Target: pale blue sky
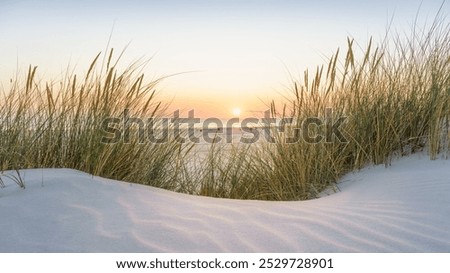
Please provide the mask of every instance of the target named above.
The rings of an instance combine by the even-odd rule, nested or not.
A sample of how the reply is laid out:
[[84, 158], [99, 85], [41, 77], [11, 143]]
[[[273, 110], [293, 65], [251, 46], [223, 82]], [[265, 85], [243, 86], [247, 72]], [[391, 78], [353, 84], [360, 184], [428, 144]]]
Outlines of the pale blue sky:
[[[407, 31], [414, 19], [421, 0], [367, 1], [274, 1], [238, 0], [226, 1], [71, 1], [0, 1], [0, 76], [3, 86], [7, 85], [7, 78], [15, 73], [17, 65], [22, 72], [31, 64], [39, 67], [39, 75], [43, 78], [58, 78], [70, 63], [80, 73], [84, 72], [94, 56], [105, 49], [112, 27], [115, 23], [111, 46], [119, 50], [130, 42], [124, 64], [143, 56], [154, 57], [145, 73], [152, 77], [193, 70], [200, 71], [170, 78], [161, 85], [162, 96], [174, 98], [174, 107], [196, 108], [200, 114], [226, 116], [233, 107], [241, 107], [244, 111], [261, 110], [259, 99], [266, 100], [284, 92], [284, 86], [289, 84], [286, 69], [294, 75], [301, 74], [304, 69], [323, 63], [324, 56], [329, 56], [337, 47], [345, 45], [347, 36], [352, 36], [363, 45], [371, 35], [377, 40], [383, 36], [389, 19], [394, 15], [394, 28]], [[432, 20], [441, 3], [440, 0], [424, 0], [420, 12], [422, 20]], [[443, 12], [449, 15], [450, 3], [445, 3]], [[214, 109], [207, 106], [214, 103]]]

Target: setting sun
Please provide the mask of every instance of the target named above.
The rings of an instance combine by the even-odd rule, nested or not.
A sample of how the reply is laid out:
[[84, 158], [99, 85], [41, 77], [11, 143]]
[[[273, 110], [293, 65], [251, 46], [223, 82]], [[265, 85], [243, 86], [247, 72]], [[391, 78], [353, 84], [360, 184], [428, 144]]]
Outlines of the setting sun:
[[241, 115], [241, 109], [239, 108], [233, 108], [232, 111], [233, 116], [238, 117]]

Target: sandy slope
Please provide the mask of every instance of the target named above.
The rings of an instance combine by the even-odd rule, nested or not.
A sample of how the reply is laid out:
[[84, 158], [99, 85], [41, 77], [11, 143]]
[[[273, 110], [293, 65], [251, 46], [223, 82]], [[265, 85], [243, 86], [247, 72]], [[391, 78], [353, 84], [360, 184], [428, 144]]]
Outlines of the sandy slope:
[[11, 181], [6, 181], [7, 187], [0, 190], [0, 252], [450, 252], [450, 160], [429, 161], [424, 155], [416, 155], [393, 162], [393, 167], [376, 166], [345, 176], [339, 185], [341, 192], [315, 200], [299, 202], [271, 202], [226, 200], [184, 195], [144, 186], [108, 180], [72, 170], [62, 169], [28, 170], [24, 172], [27, 190], [20, 189]]

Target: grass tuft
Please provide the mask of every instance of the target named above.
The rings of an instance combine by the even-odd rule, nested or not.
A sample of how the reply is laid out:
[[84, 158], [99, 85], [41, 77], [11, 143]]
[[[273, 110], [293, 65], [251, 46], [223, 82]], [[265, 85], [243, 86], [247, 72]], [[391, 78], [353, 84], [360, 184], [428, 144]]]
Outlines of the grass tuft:
[[[180, 144], [173, 140], [160, 144], [140, 144], [137, 137], [130, 136], [129, 143], [122, 141], [112, 144], [105, 143], [101, 140], [105, 135], [103, 121], [111, 117], [122, 117], [124, 109], [129, 109], [134, 115], [156, 119], [164, 114], [165, 106], [157, 100], [154, 89], [160, 79], [146, 83], [143, 75], [137, 73], [144, 64], [134, 63], [127, 67], [123, 71], [119, 71], [111, 50], [104, 70], [98, 70], [100, 53], [93, 60], [85, 76], [70, 75], [59, 81], [45, 83], [37, 79], [38, 69], [30, 66], [28, 73], [23, 81], [18, 78], [0, 98], [0, 170], [35, 168], [72, 168], [95, 175], [133, 182], [170, 188], [173, 183], [170, 176], [172, 172], [172, 161], [177, 157]], [[118, 130], [124, 130], [123, 125], [119, 125]]]
[[[226, 157], [212, 147], [209, 156], [195, 180], [202, 181], [198, 194], [218, 197], [272, 200], [301, 200], [315, 198], [327, 187], [334, 184], [344, 173], [362, 168], [368, 164], [381, 164], [390, 165], [393, 157], [405, 155], [426, 149], [431, 159], [435, 159], [442, 153], [448, 157], [450, 138], [449, 132], [450, 104], [450, 26], [437, 18], [429, 28], [414, 27], [411, 35], [399, 36], [387, 35], [385, 40], [377, 45], [371, 38], [363, 51], [355, 50], [355, 41], [348, 37], [346, 53], [341, 56], [342, 51], [338, 49], [326, 66], [320, 66], [312, 73], [307, 69], [301, 79], [293, 79], [290, 99], [284, 102], [280, 109], [274, 101], [270, 105], [272, 118], [288, 118], [294, 120], [283, 133], [274, 131], [275, 143], [252, 144], [251, 149], [234, 150]], [[301, 122], [313, 117], [325, 120], [324, 125], [309, 129], [311, 134], [324, 136], [323, 140], [312, 144], [307, 135], [294, 143], [289, 143], [289, 138], [303, 135], [296, 128], [304, 129]], [[327, 118], [337, 120], [342, 117], [347, 117], [339, 128], [347, 142], [329, 134], [331, 125], [326, 123]]]

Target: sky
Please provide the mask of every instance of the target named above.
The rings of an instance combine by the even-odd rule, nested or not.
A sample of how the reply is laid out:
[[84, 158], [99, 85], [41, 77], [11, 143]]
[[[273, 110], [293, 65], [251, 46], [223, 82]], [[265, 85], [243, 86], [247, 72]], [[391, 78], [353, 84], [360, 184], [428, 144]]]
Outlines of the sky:
[[[122, 63], [126, 65], [140, 58], [151, 59], [145, 71], [148, 80], [168, 75], [179, 74], [165, 79], [157, 88], [160, 98], [171, 103], [171, 109], [194, 110], [197, 116], [226, 118], [232, 116], [233, 109], [239, 108], [243, 116], [257, 115], [266, 109], [268, 101], [286, 95], [291, 84], [291, 75], [299, 78], [307, 68], [313, 69], [318, 65], [325, 64], [331, 55], [338, 47], [345, 48], [347, 37], [352, 37], [363, 46], [371, 36], [377, 41], [381, 40], [391, 19], [395, 29], [401, 32], [409, 30], [419, 9], [420, 20], [433, 20], [442, 0], [344, 1], [320, 0], [316, 1], [270, 0], [236, 0], [220, 1], [216, 0], [116, 1], [17, 1], [0, 0], [0, 78], [2, 87], [7, 88], [9, 79], [17, 72], [24, 73], [30, 64], [38, 66], [38, 77], [46, 80], [57, 79], [70, 67], [77, 73], [85, 73], [94, 57], [100, 52], [104, 52], [111, 34], [109, 46], [119, 51], [127, 47]], [[450, 3], [444, 3], [443, 14], [450, 14]]]

